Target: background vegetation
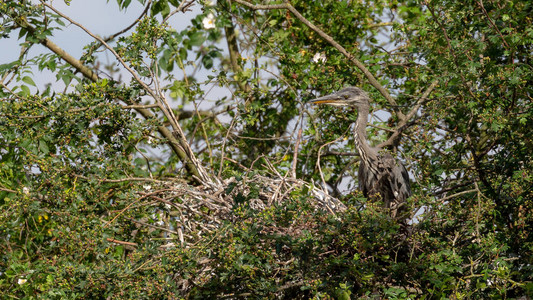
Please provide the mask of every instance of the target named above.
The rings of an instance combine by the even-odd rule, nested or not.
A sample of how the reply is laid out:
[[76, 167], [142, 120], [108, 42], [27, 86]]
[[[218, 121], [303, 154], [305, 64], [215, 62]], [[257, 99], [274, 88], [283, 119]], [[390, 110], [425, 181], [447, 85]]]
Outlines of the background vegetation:
[[[147, 8], [131, 27], [104, 38], [85, 30], [94, 40], [83, 48], [83, 57], [73, 57], [54, 42], [54, 34], [71, 26], [85, 27], [56, 9], [50, 1], [1, 1], [1, 38], [20, 37], [20, 58], [0, 67], [0, 294], [2, 298], [170, 299], [189, 298], [318, 298], [323, 299], [376, 298], [518, 298], [525, 299], [533, 294], [533, 182], [532, 99], [533, 3], [519, 0], [408, 1], [212, 1], [139, 0]], [[356, 190], [357, 155], [349, 128], [357, 113], [327, 108], [312, 111], [304, 102], [348, 85], [360, 86], [371, 94], [373, 114], [368, 132], [372, 143], [384, 145], [404, 161], [411, 175], [413, 195], [409, 200], [413, 220], [408, 229], [401, 228], [378, 203], [370, 203]], [[43, 70], [55, 72], [58, 81], [38, 90], [32, 76]], [[202, 8], [185, 28], [172, 28], [169, 21], [192, 13], [193, 6]], [[214, 101], [205, 100], [210, 89], [221, 91]], [[34, 56], [28, 49], [43, 45], [47, 51]], [[105, 52], [114, 59], [106, 65], [99, 54]], [[131, 0], [117, 0], [122, 9], [127, 9]], [[332, 199], [320, 187], [327, 186]]]

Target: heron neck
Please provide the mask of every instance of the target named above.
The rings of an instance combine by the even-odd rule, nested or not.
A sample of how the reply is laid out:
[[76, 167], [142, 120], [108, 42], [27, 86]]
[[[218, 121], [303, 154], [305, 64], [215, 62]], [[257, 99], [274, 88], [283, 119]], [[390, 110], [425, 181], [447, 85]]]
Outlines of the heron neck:
[[361, 156], [365, 155], [370, 158], [376, 158], [376, 151], [371, 148], [367, 141], [366, 136], [366, 126], [368, 122], [369, 109], [359, 109], [354, 132], [355, 138], [355, 143], [358, 150]]

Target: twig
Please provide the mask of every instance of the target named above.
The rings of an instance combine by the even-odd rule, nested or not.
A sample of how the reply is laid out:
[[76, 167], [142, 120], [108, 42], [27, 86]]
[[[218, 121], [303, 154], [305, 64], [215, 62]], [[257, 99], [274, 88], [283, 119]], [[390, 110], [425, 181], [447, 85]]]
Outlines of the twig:
[[69, 17], [56, 9], [56, 8], [45, 2], [41, 0], [41, 3], [71, 23], [75, 25], [84, 31], [93, 38], [103, 44], [115, 57], [120, 63], [133, 77], [143, 88], [147, 92], [155, 99], [157, 99], [157, 96], [152, 89], [151, 89], [142, 81], [134, 70], [129, 67], [119, 54], [100, 37], [90, 31], [82, 25], [73, 20]]
[[[153, 0], [149, 0], [147, 3], [145, 8], [139, 17], [135, 19], [135, 20], [133, 23], [122, 30], [116, 33], [111, 35], [103, 40], [107, 41], [105, 42], [108, 42], [114, 39], [115, 37], [124, 33], [131, 29], [136, 24], [143, 18], [143, 16], [147, 14], [149, 8], [150, 8], [152, 1]], [[95, 48], [97, 49], [99, 46]]]
[[400, 137], [403, 131], [408, 127], [408, 123], [415, 115], [422, 104], [426, 102], [429, 96], [434, 89], [439, 83], [439, 79], [435, 79], [420, 97], [415, 105], [406, 116], [403, 120], [400, 121], [396, 128], [393, 132], [395, 132], [384, 142], [380, 143], [377, 147], [382, 148], [389, 146], [396, 144], [395, 143]]
[[448, 196], [444, 197], [439, 199], [440, 202], [443, 202], [452, 198], [457, 197], [461, 195], [470, 193], [477, 192], [477, 189], [473, 189], [464, 191]]
[[227, 131], [226, 134], [225, 138], [223, 140], [222, 146], [220, 151], [221, 153], [221, 159], [218, 172], [218, 177], [221, 177], [222, 172], [223, 168], [223, 163], [225, 158], [226, 148], [226, 142], [229, 140], [228, 137], [229, 136], [232, 129], [236, 122], [235, 118], [233, 118]]
[[143, 109], [156, 108], [160, 106], [157, 104], [151, 104], [149, 105], [125, 105], [121, 106], [121, 108], [126, 109], [137, 109], [141, 108]]
[[292, 178], [296, 178], [296, 174], [297, 162], [299, 146], [301, 140], [302, 132], [302, 127], [299, 128], [297, 139], [294, 148], [293, 158], [291, 170], [291, 174]]
[[173, 234], [178, 235], [178, 232], [162, 227], [157, 226], [140, 221], [136, 220], [132, 218], [130, 218], [128, 219], [135, 223], [149, 227], [159, 230], [165, 231], [170, 233]]
[[109, 221], [104, 224], [104, 228], [105, 228], [115, 220], [127, 210], [134, 204], [142, 200], [143, 199], [148, 197], [150, 195], [145, 195], [127, 205], [125, 208], [120, 211], [119, 212], [118, 214]]
[[498, 33], [507, 49], [511, 49], [510, 48], [508, 44], [497, 26], [495, 24], [490, 17], [483, 4], [483, 2], [482, 0], [478, 0], [480, 1], [478, 2], [484, 14], [489, 21], [492, 26]]
[[95, 178], [90, 178], [82, 175], [76, 174], [73, 176], [83, 179], [87, 180], [91, 180], [95, 179], [101, 182], [112, 183], [116, 183], [132, 181], [148, 181], [156, 183], [166, 183], [167, 181], [158, 180], [150, 178], [135, 177], [131, 177], [120, 179], [115, 179]]
[[12, 193], [17, 193], [17, 191], [15, 190], [10, 189], [2, 187], [0, 187], [0, 191], [4, 191]]
[[329, 196], [327, 189], [327, 184], [324, 178], [324, 177], [320, 164], [321, 153], [322, 149], [326, 146], [334, 143], [338, 141], [343, 138], [345, 137], [343, 135], [334, 140], [324, 144], [320, 146], [318, 151], [317, 158], [316, 166], [318, 167], [320, 176], [323, 184], [323, 191], [327, 197], [328, 196]]
[[183, 0], [174, 11], [173, 11], [164, 19], [162, 23], [166, 23], [170, 17], [179, 12], [183, 12], [184, 13], [189, 10], [190, 11], [189, 7], [193, 5], [194, 5], [195, 0], [191, 0], [187, 2], [186, 0]]
[[122, 241], [109, 238], [107, 238], [105, 239], [109, 242], [125, 245], [135, 247], [139, 246], [138, 245], [137, 243], [131, 242]]
[[415, 105], [406, 116], [406, 121], [412, 118], [416, 113], [422, 104], [427, 101], [428, 98], [431, 93], [438, 84], [439, 82], [439, 78], [436, 78], [424, 92], [420, 97]]

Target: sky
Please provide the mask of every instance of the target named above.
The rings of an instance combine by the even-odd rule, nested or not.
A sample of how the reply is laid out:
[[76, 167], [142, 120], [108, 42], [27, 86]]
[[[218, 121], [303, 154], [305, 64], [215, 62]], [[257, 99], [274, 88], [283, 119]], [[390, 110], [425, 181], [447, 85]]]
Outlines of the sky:
[[[119, 31], [133, 23], [141, 14], [145, 7], [136, 0], [132, 0], [130, 6], [125, 10], [120, 10], [116, 0], [89, 0], [72, 0], [69, 5], [60, 0], [49, 1], [57, 10], [66, 15], [76, 22], [81, 24], [93, 33], [102, 37], [106, 37]], [[82, 56], [84, 46], [90, 43], [94, 39], [77, 26], [73, 24], [69, 24], [65, 21], [66, 27], [61, 30], [55, 30], [53, 34], [49, 39], [74, 57], [79, 58]], [[18, 40], [19, 29], [10, 33], [10, 37], [6, 39], [0, 39], [0, 64], [6, 64], [16, 60], [20, 53], [20, 44], [24, 40]], [[170, 20], [171, 25], [175, 28], [183, 28], [190, 24], [190, 20], [201, 11], [199, 3], [192, 6], [193, 12], [181, 13], [175, 14]], [[50, 83], [64, 87], [61, 82], [56, 83], [55, 75], [48, 71], [41, 72], [34, 68], [33, 73], [33, 78], [39, 89], [42, 90], [46, 84]], [[34, 57], [41, 53], [50, 53], [50, 51], [41, 45], [34, 45], [30, 51], [28, 57]], [[107, 50], [101, 58], [104, 62], [115, 60]], [[35, 0], [32, 0], [35, 4], [39, 2]]]

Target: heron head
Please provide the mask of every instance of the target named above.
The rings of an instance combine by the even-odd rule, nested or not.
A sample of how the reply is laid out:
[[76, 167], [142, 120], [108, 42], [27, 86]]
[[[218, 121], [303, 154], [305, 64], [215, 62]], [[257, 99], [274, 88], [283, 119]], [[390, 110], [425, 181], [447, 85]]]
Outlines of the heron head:
[[369, 98], [366, 92], [361, 89], [357, 87], [347, 87], [335, 93], [325, 96], [311, 100], [310, 103], [315, 104], [324, 104], [334, 106], [353, 106], [359, 108], [369, 108]]

